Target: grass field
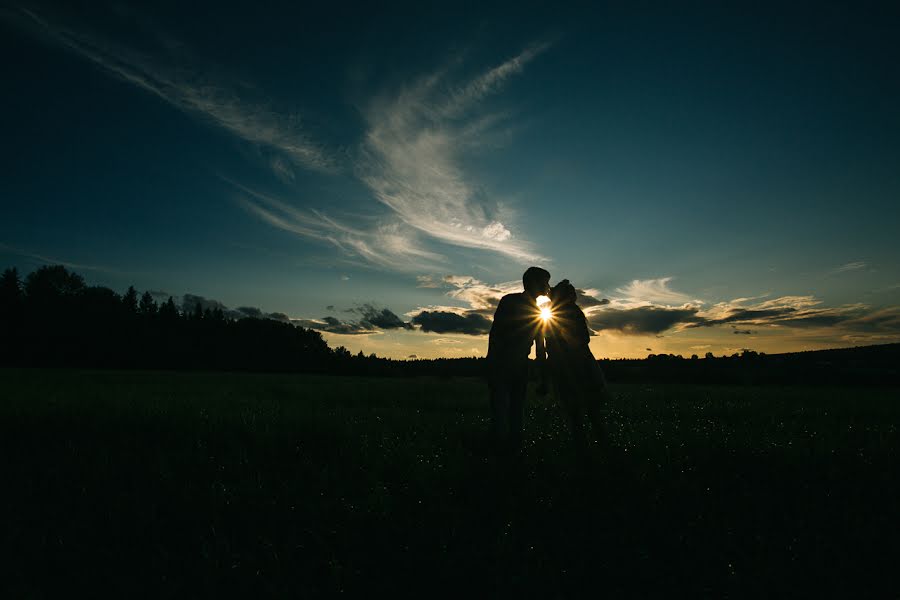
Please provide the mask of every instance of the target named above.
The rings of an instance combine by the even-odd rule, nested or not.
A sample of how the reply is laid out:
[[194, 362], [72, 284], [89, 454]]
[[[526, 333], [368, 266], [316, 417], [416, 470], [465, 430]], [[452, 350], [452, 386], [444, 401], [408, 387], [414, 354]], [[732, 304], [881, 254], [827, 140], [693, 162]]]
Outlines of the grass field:
[[4, 464], [2, 503], [2, 597], [55, 597], [62, 588], [123, 596], [181, 597], [203, 595], [302, 596], [338, 593], [404, 592], [436, 597], [453, 591], [550, 597], [642, 595], [653, 590], [667, 594], [785, 595], [856, 590], [854, 595], [898, 594], [899, 407], [897, 389], [658, 386], [615, 386], [609, 421], [615, 456], [577, 457], [553, 398], [530, 400], [525, 451], [514, 459], [493, 457], [485, 440], [488, 414], [486, 388], [479, 380], [375, 379], [290, 375], [39, 370], [0, 370], [0, 441]]

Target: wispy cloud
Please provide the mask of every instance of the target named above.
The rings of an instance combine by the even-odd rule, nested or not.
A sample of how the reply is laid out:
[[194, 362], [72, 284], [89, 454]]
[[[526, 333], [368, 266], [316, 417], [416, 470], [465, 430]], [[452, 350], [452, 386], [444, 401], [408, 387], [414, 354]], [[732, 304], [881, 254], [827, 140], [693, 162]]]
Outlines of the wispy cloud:
[[698, 312], [698, 320], [689, 327], [705, 327], [726, 324], [742, 324], [746, 325], [804, 327], [831, 326], [850, 321], [864, 312], [867, 307], [862, 304], [848, 304], [834, 307], [822, 306], [822, 301], [811, 295], [805, 296], [784, 296], [761, 302], [748, 303], [740, 299], [715, 304], [709, 310]]
[[341, 251], [345, 256], [363, 259], [367, 263], [393, 270], [419, 270], [443, 263], [444, 257], [421, 246], [415, 231], [401, 223], [391, 222], [368, 222], [363, 226], [354, 226], [316, 210], [298, 207], [273, 195], [257, 191], [223, 177], [241, 193], [237, 199], [246, 210], [267, 224], [302, 237], [332, 245]]
[[[443, 256], [422, 246], [416, 234], [457, 246], [498, 252], [524, 263], [543, 260], [514, 228], [514, 211], [488, 194], [462, 167], [462, 162], [496, 133], [502, 114], [478, 114], [478, 106], [485, 98], [500, 91], [507, 82], [547, 49], [548, 44], [533, 44], [515, 56], [459, 84], [450, 83], [450, 68], [419, 80], [414, 85], [381, 95], [364, 110], [367, 126], [353, 165], [353, 174], [364, 183], [379, 202], [390, 209], [393, 219], [380, 218], [351, 226], [314, 211], [299, 211], [284, 203], [249, 201], [244, 204], [251, 213], [273, 226], [334, 245], [364, 261], [385, 268], [393, 267], [398, 256], [401, 270], [412, 263], [419, 268], [441, 262]], [[279, 113], [268, 102], [249, 97], [247, 90], [212, 79], [209, 66], [185, 58], [181, 45], [168, 43], [149, 56], [71, 22], [21, 7], [10, 20], [40, 38], [56, 43], [111, 75], [241, 139], [260, 148], [267, 166], [283, 183], [292, 184], [297, 179], [296, 167], [332, 173], [339, 168], [333, 154], [311, 138], [299, 115]], [[157, 38], [166, 38], [165, 32], [156, 32]]]
[[860, 270], [865, 268], [869, 265], [864, 261], [852, 261], [844, 264], [836, 268], [831, 272], [836, 273], [841, 273]]
[[370, 189], [377, 199], [390, 208], [408, 225], [440, 241], [459, 246], [496, 251], [523, 262], [542, 260], [527, 241], [519, 239], [511, 229], [512, 211], [485, 195], [463, 170], [461, 160], [466, 153], [476, 149], [498, 119], [497, 115], [478, 116], [472, 115], [479, 101], [500, 89], [505, 82], [546, 49], [547, 45], [535, 45], [459, 87], [449, 89], [442, 85], [443, 71], [423, 79], [398, 93], [383, 96], [372, 103], [366, 114], [368, 125], [357, 170], [360, 178]]
[[900, 336], [900, 307], [895, 306], [878, 309], [867, 314], [864, 314], [852, 320], [847, 323], [848, 327], [856, 331], [867, 332], [877, 332], [881, 333], [892, 334], [895, 338]]
[[[33, 11], [22, 8], [21, 13], [26, 19], [16, 19], [34, 33], [48, 38], [101, 68], [108, 73], [157, 97], [184, 112], [198, 116], [247, 142], [265, 147], [280, 154], [283, 158], [298, 166], [319, 171], [332, 171], [335, 167], [335, 162], [323, 147], [311, 140], [302, 127], [299, 115], [284, 116], [263, 104], [246, 101], [231, 89], [202, 75], [203, 67], [180, 65], [176, 68], [166, 67], [137, 52], [114, 44], [99, 37], [54, 23]], [[289, 177], [291, 171], [285, 162], [276, 158], [270, 163], [278, 176]]]
[[579, 305], [583, 308], [589, 324], [594, 331], [612, 331], [625, 335], [655, 335], [694, 322], [703, 301], [672, 289], [669, 284], [675, 278], [670, 276], [656, 279], [635, 279], [623, 286], [616, 288], [609, 298], [598, 299], [601, 293], [597, 290], [582, 290], [579, 296]]
[[452, 288], [446, 295], [468, 304], [470, 309], [492, 315], [502, 297], [507, 294], [522, 291], [522, 282], [518, 280], [492, 284], [487, 284], [473, 277], [465, 275], [449, 275], [442, 278]]
[[416, 277], [417, 283], [416, 287], [421, 288], [437, 289], [445, 286], [445, 283], [441, 280], [437, 279], [431, 275], [418, 275]]
[[72, 269], [104, 272], [113, 273], [121, 273], [118, 270], [107, 266], [72, 262], [54, 257], [32, 252], [27, 250], [8, 245], [4, 243], [0, 243], [0, 251], [4, 251], [16, 255], [31, 259], [38, 262], [50, 265], [61, 265]]
[[617, 289], [619, 304], [645, 305], [646, 304], [679, 305], [692, 302], [699, 304], [703, 301], [693, 299], [687, 295], [671, 289], [669, 284], [674, 278], [669, 276], [664, 278], [641, 280], [636, 279], [624, 286]]
[[451, 94], [447, 103], [442, 106], [440, 110], [441, 116], [452, 117], [464, 113], [475, 104], [491, 94], [499, 91], [509, 78], [522, 72], [527, 64], [550, 47], [550, 43], [539, 43], [526, 48], [518, 55], [488, 70]]

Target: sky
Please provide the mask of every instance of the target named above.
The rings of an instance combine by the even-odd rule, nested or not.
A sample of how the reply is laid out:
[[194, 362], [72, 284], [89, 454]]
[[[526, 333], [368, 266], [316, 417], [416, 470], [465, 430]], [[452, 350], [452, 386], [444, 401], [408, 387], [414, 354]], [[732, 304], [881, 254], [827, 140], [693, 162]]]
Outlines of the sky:
[[14, 3], [0, 6], [4, 91], [0, 98], [0, 265], [27, 273], [45, 264], [65, 264], [92, 284], [152, 291], [157, 297], [270, 315], [320, 330], [331, 345], [394, 358], [484, 356], [493, 309], [501, 295], [521, 290], [522, 271], [534, 264], [574, 283], [594, 336], [590, 346], [596, 357], [633, 358], [655, 353], [722, 355], [749, 349], [769, 353], [900, 342], [900, 41], [900, 12], [885, 3], [592, 3], [588, 4], [470, 3], [352, 4], [92, 3]]

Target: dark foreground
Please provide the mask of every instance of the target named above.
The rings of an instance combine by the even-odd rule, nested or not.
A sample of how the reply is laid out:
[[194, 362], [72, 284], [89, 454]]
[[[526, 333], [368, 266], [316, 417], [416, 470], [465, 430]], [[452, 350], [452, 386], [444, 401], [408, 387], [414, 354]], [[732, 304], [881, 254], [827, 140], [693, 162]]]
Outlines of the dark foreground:
[[547, 597], [712, 594], [777, 596], [812, 593], [895, 596], [900, 590], [898, 575], [898, 454], [900, 405], [896, 388], [723, 387], [619, 385], [609, 414], [613, 443], [622, 456], [578, 460], [552, 400], [531, 402], [527, 447], [517, 460], [492, 458], [485, 442], [487, 400], [480, 381], [463, 379], [372, 379], [286, 375], [0, 370], [0, 451], [3, 457], [2, 540], [2, 597], [51, 597], [64, 590], [95, 595], [178, 597], [203, 595], [294, 596], [337, 593], [411, 592], [428, 598], [456, 590]]

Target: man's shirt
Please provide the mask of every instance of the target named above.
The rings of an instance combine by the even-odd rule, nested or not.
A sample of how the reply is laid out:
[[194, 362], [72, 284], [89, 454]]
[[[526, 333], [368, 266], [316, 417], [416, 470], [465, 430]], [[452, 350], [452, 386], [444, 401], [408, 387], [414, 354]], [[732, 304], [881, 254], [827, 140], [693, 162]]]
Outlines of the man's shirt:
[[501, 299], [496, 310], [489, 336], [488, 361], [492, 363], [500, 363], [523, 362], [527, 360], [532, 344], [538, 341], [537, 356], [540, 361], [544, 358], [544, 349], [539, 308], [533, 298], [524, 293], [507, 294]]

